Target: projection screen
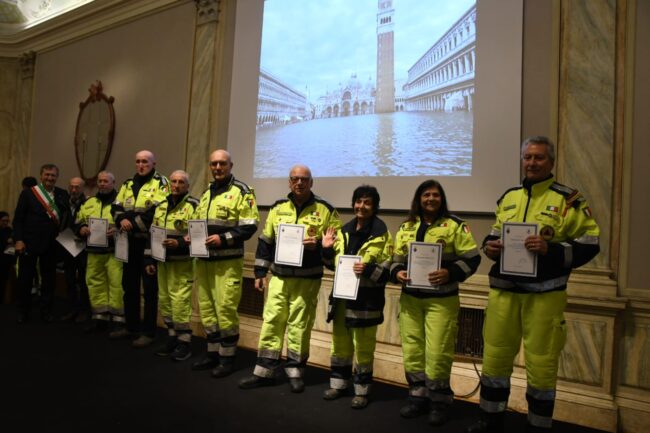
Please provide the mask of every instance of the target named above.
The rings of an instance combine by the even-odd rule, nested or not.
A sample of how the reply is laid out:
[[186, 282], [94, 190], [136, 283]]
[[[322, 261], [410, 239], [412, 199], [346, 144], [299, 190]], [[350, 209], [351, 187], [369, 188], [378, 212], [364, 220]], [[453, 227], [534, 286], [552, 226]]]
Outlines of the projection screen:
[[259, 204], [268, 205], [288, 193], [287, 175], [291, 166], [300, 162], [312, 168], [314, 192], [340, 208], [349, 208], [352, 189], [361, 184], [372, 184], [380, 190], [383, 209], [407, 209], [417, 184], [431, 177], [443, 183], [452, 211], [492, 212], [499, 194], [518, 182], [521, 105], [522, 39], [523, 0], [456, 0], [354, 0], [255, 0], [237, 2], [232, 86], [228, 130], [228, 148], [233, 155], [235, 176], [254, 186]]

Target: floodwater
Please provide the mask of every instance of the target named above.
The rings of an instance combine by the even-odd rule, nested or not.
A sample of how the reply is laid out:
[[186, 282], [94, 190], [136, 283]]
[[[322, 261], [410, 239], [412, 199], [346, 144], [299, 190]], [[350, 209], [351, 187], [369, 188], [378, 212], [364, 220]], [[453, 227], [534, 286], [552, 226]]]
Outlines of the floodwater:
[[460, 111], [456, 112], [402, 112], [311, 120], [287, 125], [261, 128], [257, 130], [254, 173], [255, 178], [285, 178], [291, 166], [300, 163], [310, 167], [315, 177], [402, 176], [470, 176], [472, 167], [472, 151], [473, 117], [471, 112]]

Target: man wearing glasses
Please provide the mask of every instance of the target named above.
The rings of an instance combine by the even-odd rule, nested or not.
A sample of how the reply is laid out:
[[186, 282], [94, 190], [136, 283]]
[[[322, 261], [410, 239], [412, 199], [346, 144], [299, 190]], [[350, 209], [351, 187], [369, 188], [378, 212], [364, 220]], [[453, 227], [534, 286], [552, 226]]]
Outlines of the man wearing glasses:
[[[291, 393], [301, 393], [304, 389], [303, 374], [309, 354], [311, 332], [315, 319], [318, 293], [323, 273], [321, 254], [321, 237], [328, 227], [338, 230], [341, 224], [337, 211], [326, 201], [312, 193], [313, 180], [310, 169], [303, 165], [295, 165], [290, 172], [288, 197], [278, 200], [271, 208], [262, 234], [259, 239], [255, 264], [255, 285], [258, 290], [268, 290], [258, 348], [258, 357], [253, 374], [239, 382], [239, 388], [248, 389], [274, 384], [280, 360], [285, 331], [287, 329], [288, 351], [285, 371], [289, 379]], [[304, 250], [301, 266], [282, 265], [274, 262], [278, 225], [283, 223], [305, 225]], [[273, 274], [269, 281], [266, 275], [270, 269]]]

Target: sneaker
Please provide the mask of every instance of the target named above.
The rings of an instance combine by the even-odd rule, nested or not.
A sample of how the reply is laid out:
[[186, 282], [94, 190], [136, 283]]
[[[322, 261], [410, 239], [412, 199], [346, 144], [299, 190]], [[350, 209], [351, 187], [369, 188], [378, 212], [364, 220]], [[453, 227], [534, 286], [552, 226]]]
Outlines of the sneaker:
[[190, 358], [192, 354], [191, 351], [191, 347], [189, 343], [185, 342], [179, 342], [176, 346], [171, 355], [172, 359], [179, 362], [184, 361]]
[[175, 351], [178, 344], [178, 339], [174, 336], [168, 336], [166, 342], [154, 353], [158, 356], [165, 357], [172, 355]]
[[141, 335], [131, 343], [134, 348], [143, 348], [148, 346], [152, 344], [154, 340], [152, 337], [145, 335]]
[[245, 378], [240, 381], [238, 385], [240, 389], [251, 389], [266, 386], [270, 386], [275, 384], [275, 378], [270, 378], [262, 377], [254, 375]]
[[132, 337], [133, 334], [125, 328], [124, 327], [120, 327], [115, 329], [108, 334], [108, 338], [111, 339], [115, 340], [120, 339], [126, 339]]
[[344, 392], [344, 390], [337, 389], [333, 388], [328, 388], [330, 389], [325, 390], [323, 394], [323, 399], [326, 400], [335, 400], [343, 396]]
[[289, 382], [290, 390], [293, 393], [301, 393], [303, 392], [305, 387], [304, 382], [301, 378], [289, 378]]
[[365, 408], [368, 404], [368, 400], [367, 396], [354, 396], [351, 402], [351, 408], [356, 409], [361, 409]]

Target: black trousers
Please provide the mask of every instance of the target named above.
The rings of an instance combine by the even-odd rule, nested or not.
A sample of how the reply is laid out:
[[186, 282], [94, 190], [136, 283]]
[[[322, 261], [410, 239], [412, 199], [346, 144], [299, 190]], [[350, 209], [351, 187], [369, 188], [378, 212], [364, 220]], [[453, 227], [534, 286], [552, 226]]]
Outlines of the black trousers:
[[86, 283], [85, 278], [87, 262], [87, 252], [85, 251], [74, 257], [62, 247], [60, 248], [64, 266], [64, 270], [66, 283], [69, 308], [70, 312], [74, 313], [85, 312], [90, 312], [90, 305], [88, 289]]
[[56, 265], [57, 261], [56, 246], [54, 245], [46, 252], [37, 254], [33, 253], [29, 253], [20, 255], [18, 261], [18, 284], [19, 298], [18, 306], [20, 311], [25, 314], [29, 314], [32, 305], [32, 299], [31, 292], [37, 265], [38, 262], [41, 279], [41, 315], [46, 315], [51, 313], [53, 303], [56, 280]]
[[[134, 333], [140, 333], [151, 337], [155, 336], [157, 324], [158, 285], [156, 275], [148, 275], [144, 270], [145, 265], [144, 252], [147, 242], [145, 239], [129, 237], [129, 259], [128, 263], [124, 263], [123, 270], [123, 278], [122, 282], [124, 291], [124, 297], [123, 295], [126, 325], [128, 331]], [[144, 297], [144, 314], [141, 319], [141, 298]], [[143, 290], [143, 296], [141, 296], [141, 283]]]
[[10, 274], [13, 270], [12, 266], [15, 262], [15, 257], [11, 255], [7, 255], [0, 251], [0, 304], [4, 303], [6, 285], [9, 280]]

